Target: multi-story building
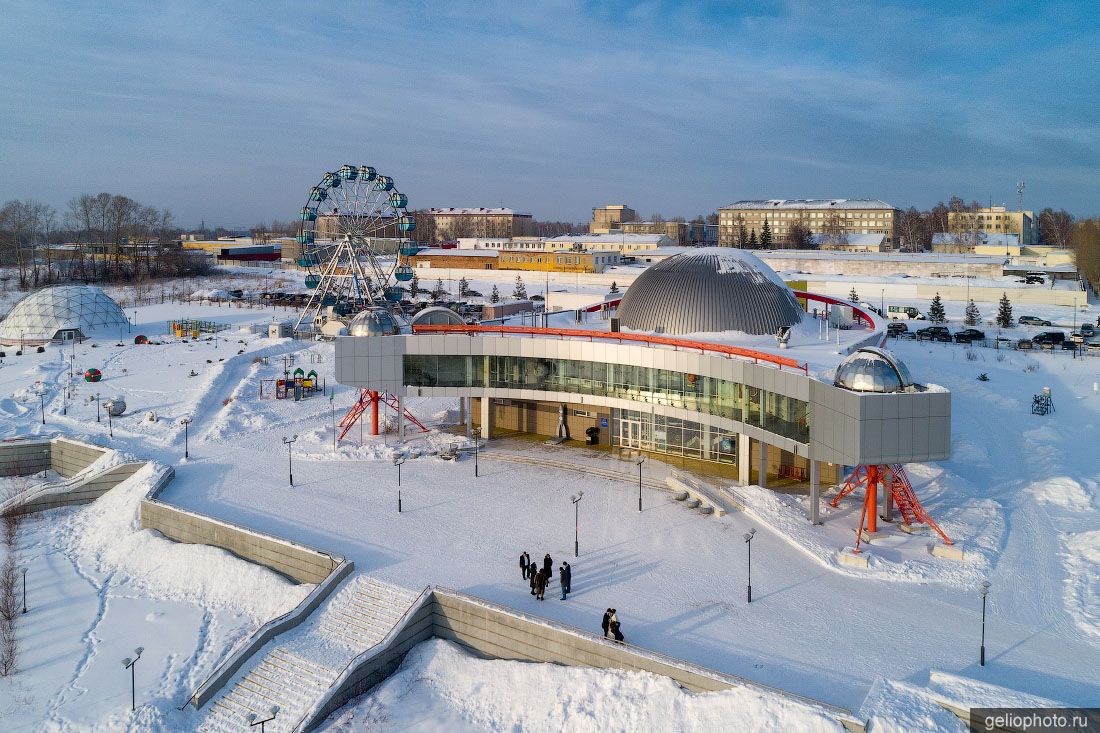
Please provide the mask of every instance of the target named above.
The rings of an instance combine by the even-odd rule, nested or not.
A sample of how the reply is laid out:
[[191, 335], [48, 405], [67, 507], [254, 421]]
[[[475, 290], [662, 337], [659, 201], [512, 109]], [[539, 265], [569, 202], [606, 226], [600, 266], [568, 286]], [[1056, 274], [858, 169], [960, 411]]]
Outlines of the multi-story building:
[[532, 235], [536, 232], [532, 214], [507, 208], [433, 208], [428, 210], [428, 214], [433, 218], [436, 238], [440, 240], [470, 237], [487, 238], [507, 238]]
[[841, 244], [848, 234], [885, 234], [887, 247], [896, 247], [898, 243], [897, 221], [901, 211], [878, 199], [803, 199], [777, 200], [742, 200], [719, 209], [719, 245], [724, 246], [737, 246], [740, 226], [744, 225], [748, 233], [755, 231], [758, 239], [762, 234], [764, 222], [768, 222], [774, 244], [786, 242], [793, 224], [802, 223], [815, 235], [824, 235]]
[[[569, 248], [579, 250], [604, 250], [625, 253], [642, 250], [651, 250], [676, 244], [671, 238], [663, 234], [627, 234], [620, 231], [619, 233], [574, 235], [564, 235], [543, 241], [554, 249]], [[523, 248], [523, 242], [513, 242], [513, 248]]]
[[1032, 211], [1010, 211], [1004, 206], [992, 206], [974, 211], [948, 212], [948, 226], [951, 232], [983, 232], [987, 234], [1017, 234], [1019, 245], [1033, 245], [1039, 243], [1039, 231], [1037, 219]]
[[[342, 239], [345, 233], [360, 231], [364, 226], [359, 216], [346, 214], [317, 214], [314, 235], [316, 240]], [[407, 233], [401, 230], [396, 218], [387, 223], [382, 223], [378, 229], [372, 231], [372, 236], [385, 239], [400, 239], [406, 237]]]
[[525, 270], [559, 272], [603, 273], [608, 267], [616, 266], [622, 263], [622, 254], [616, 251], [586, 251], [564, 250], [541, 252], [527, 252], [511, 250], [506, 250], [499, 253], [497, 269], [508, 270]]
[[619, 205], [610, 205], [593, 209], [593, 214], [589, 229], [591, 234], [604, 234], [621, 229], [623, 223], [636, 221], [638, 213], [624, 204]]
[[668, 236], [676, 246], [705, 246], [717, 244], [717, 225], [711, 225], [673, 221], [634, 221], [621, 224], [621, 231], [626, 234], [658, 234]]

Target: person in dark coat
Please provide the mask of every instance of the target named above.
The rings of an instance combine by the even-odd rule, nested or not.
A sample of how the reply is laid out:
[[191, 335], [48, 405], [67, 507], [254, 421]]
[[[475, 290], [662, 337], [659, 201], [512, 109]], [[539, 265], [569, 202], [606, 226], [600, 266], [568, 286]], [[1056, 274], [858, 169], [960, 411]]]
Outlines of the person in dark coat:
[[533, 566], [529, 566], [530, 571], [530, 586], [532, 595], [536, 595], [536, 578], [537, 574], [533, 570]]
[[624, 637], [621, 631], [621, 626], [617, 617], [617, 613], [616, 609], [610, 609], [609, 624], [609, 630], [613, 639], [617, 642], [624, 642]]
[[559, 569], [559, 580], [561, 592], [560, 600], [566, 600], [568, 589], [566, 573], [567, 573], [566, 565], [564, 563]]
[[544, 557], [543, 564], [543, 570], [548, 580], [552, 577], [553, 569], [553, 561], [548, 552]]
[[520, 554], [519, 563], [524, 580], [528, 579], [529, 575], [530, 557], [526, 551]]
[[571, 565], [566, 561], [563, 562], [562, 583], [564, 586], [564, 593], [571, 593]]
[[535, 584], [536, 598], [541, 601], [544, 600], [544, 594], [547, 582], [547, 574], [540, 570], [535, 574]]
[[612, 613], [612, 609], [608, 608], [603, 615], [601, 625], [603, 632], [604, 637], [607, 638], [609, 634], [610, 624], [610, 618]]

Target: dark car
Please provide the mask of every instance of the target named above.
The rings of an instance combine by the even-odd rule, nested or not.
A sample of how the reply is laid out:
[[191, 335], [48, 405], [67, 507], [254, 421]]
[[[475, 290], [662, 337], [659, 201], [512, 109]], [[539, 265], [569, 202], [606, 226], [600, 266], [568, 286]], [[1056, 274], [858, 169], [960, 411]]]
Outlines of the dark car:
[[944, 342], [951, 342], [951, 335], [949, 329], [944, 326], [930, 326], [916, 331], [916, 336], [918, 340], [924, 340]]
[[1066, 339], [1065, 333], [1060, 331], [1046, 331], [1038, 334], [1031, 339], [1034, 344], [1039, 345], [1048, 345], [1051, 347], [1065, 343]]
[[1081, 325], [1079, 329], [1079, 334], [1083, 337], [1088, 338], [1092, 337], [1096, 334], [1096, 330], [1090, 323], [1086, 323]]
[[959, 331], [954, 334], [954, 340], [958, 343], [970, 343], [974, 341], [982, 341], [986, 338], [984, 332], [973, 328], [968, 328]]
[[887, 335], [896, 337], [909, 330], [905, 323], [896, 320], [888, 323], [887, 326]]
[[1051, 326], [1052, 322], [1033, 316], [1022, 316], [1018, 319], [1018, 323], [1022, 325], [1047, 326]]

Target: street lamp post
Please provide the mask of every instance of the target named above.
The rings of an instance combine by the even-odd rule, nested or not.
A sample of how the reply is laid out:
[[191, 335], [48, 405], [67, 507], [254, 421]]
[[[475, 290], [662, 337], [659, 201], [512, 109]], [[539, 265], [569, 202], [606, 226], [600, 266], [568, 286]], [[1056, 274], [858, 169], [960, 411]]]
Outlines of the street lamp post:
[[100, 393], [96, 391], [95, 398], [97, 409], [97, 423], [101, 423], [100, 400]]
[[293, 438], [288, 439], [287, 437], [283, 436], [283, 443], [287, 446], [288, 450], [289, 483], [292, 488], [294, 485], [293, 478], [292, 455], [292, 445], [298, 438], [297, 434], [294, 434]]
[[751, 574], [751, 543], [756, 531], [753, 527], [749, 532], [744, 534], [744, 539], [748, 547], [748, 572], [747, 595], [747, 602], [751, 604], [752, 597]]
[[69, 377], [71, 381], [74, 377], [74, 373], [75, 349], [75, 339], [73, 343], [74, 353], [70, 355], [70, 362]]
[[180, 420], [185, 429], [185, 458], [189, 458], [189, 431], [188, 426], [192, 423], [192, 418], [186, 417]]
[[136, 710], [136, 674], [135, 669], [136, 663], [144, 651], [143, 647], [137, 647], [134, 651], [135, 655], [134, 659], [126, 658], [122, 661], [123, 668], [131, 670], [132, 694], [132, 711]]
[[642, 466], [646, 459], [645, 455], [640, 455], [636, 461], [636, 464], [638, 468], [638, 512], [642, 511]]
[[478, 463], [479, 457], [479, 448], [481, 431], [481, 427], [475, 427], [472, 432], [474, 437], [475, 445], [475, 478], [479, 476], [479, 467]]
[[43, 451], [44, 462], [43, 465], [43, 479], [47, 479], [47, 471], [49, 466], [50, 458], [50, 451], [47, 449]]
[[109, 406], [108, 411], [109, 435], [109, 437], [113, 439], [113, 419], [112, 410]]
[[579, 504], [585, 493], [581, 491], [572, 496], [571, 499], [575, 509], [575, 558], [579, 556]]
[[398, 456], [394, 458], [394, 464], [397, 469], [398, 502], [398, 510], [400, 514], [402, 511], [401, 486], [401, 467], [406, 460], [406, 456]]
[[45, 426], [44, 405], [45, 391], [39, 391], [38, 395], [40, 398], [40, 406], [41, 424]]
[[249, 713], [247, 720], [251, 728], [257, 725], [261, 726], [261, 733], [264, 733], [264, 729], [265, 723], [273, 720], [281, 709], [276, 705], [271, 707], [269, 711], [270, 715], [264, 719], [259, 719], [255, 713]]
[[334, 388], [330, 393], [329, 397], [332, 416], [333, 444], [333, 452], [335, 453], [337, 449], [337, 439], [335, 415], [334, 396]]
[[985, 633], [986, 611], [986, 606], [988, 591], [991, 585], [990, 581], [983, 581], [979, 590], [982, 600], [982, 617], [981, 634], [980, 657], [980, 666], [985, 666], [985, 646], [984, 641]]
[[27, 613], [27, 605], [26, 582], [27, 568], [23, 566], [22, 570], [23, 582], [23, 604], [22, 613]]

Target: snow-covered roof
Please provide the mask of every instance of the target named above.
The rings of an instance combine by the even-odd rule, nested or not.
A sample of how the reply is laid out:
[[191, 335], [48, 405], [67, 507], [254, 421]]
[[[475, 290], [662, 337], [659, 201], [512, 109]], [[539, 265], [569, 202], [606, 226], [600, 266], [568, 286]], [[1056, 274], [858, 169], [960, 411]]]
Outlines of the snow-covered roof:
[[414, 256], [419, 257], [435, 255], [455, 256], [464, 257], [496, 257], [499, 250], [491, 249], [439, 248], [428, 248], [419, 250]]
[[601, 243], [612, 242], [621, 243], [625, 242], [632, 243], [648, 243], [657, 244], [668, 239], [667, 235], [661, 234], [644, 234], [616, 233], [614, 234], [581, 234], [563, 235], [545, 240], [552, 242], [587, 242]]
[[897, 208], [879, 199], [863, 198], [865, 199], [781, 199], [759, 200], [741, 200], [721, 208], [725, 209], [744, 210], [772, 209], [783, 210], [834, 209], [860, 210], [873, 209], [893, 210]]
[[452, 207], [450, 208], [431, 208], [428, 210], [430, 214], [445, 215], [500, 215], [531, 216], [531, 212], [523, 212], [508, 208], [496, 208]]
[[801, 250], [755, 250], [756, 255], [767, 260], [787, 259], [854, 260], [906, 263], [964, 263], [988, 265], [993, 264], [1005, 264], [1006, 258], [1002, 256], [957, 254], [930, 252], [917, 253], [897, 252], [856, 252]]
[[[844, 237], [844, 241], [836, 246], [857, 246], [876, 247], [882, 245], [886, 236], [883, 232], [882, 233], [848, 234]], [[825, 234], [815, 234], [812, 239], [819, 245], [827, 242], [829, 235]]]
[[40, 289], [28, 295], [16, 304], [0, 324], [0, 342], [13, 343], [22, 339], [52, 339], [58, 330], [78, 328], [87, 336], [96, 328], [126, 324], [128, 320], [120, 307], [98, 287], [85, 285], [60, 285]]
[[962, 233], [941, 232], [933, 234], [932, 244], [951, 244], [961, 242], [970, 245], [985, 245], [1016, 246], [1020, 245], [1018, 233], [982, 233], [970, 232]]

